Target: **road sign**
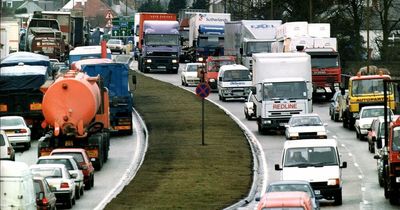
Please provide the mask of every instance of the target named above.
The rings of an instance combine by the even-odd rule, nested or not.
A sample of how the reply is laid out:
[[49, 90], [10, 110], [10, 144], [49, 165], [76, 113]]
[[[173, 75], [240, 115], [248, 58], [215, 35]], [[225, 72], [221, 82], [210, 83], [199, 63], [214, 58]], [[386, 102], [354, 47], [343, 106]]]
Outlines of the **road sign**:
[[108, 11], [105, 17], [107, 19], [113, 19], [113, 16], [111, 10], [108, 10]]
[[197, 93], [195, 94], [202, 98], [206, 98], [209, 95], [211, 90], [209, 85], [207, 84], [209, 83], [199, 83], [196, 88], [195, 92]]

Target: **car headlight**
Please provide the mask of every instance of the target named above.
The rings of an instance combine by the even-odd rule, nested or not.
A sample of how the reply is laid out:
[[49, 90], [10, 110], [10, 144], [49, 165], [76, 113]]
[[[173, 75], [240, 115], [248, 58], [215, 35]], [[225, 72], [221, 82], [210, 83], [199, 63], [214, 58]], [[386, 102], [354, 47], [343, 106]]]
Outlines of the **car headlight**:
[[366, 129], [370, 128], [370, 125], [368, 124], [362, 124], [360, 127], [364, 129]]
[[151, 59], [147, 59], [146, 61], [147, 63], [151, 63], [153, 61]]
[[174, 64], [178, 62], [175, 58], [174, 60], [173, 58], [172, 63], [174, 63]]
[[211, 82], [215, 82], [215, 79], [212, 78], [208, 81]]
[[199, 62], [203, 62], [203, 58], [201, 57], [199, 58], [198, 59]]
[[340, 185], [340, 179], [339, 178], [335, 178], [333, 179], [328, 179], [327, 185], [330, 186]]
[[292, 137], [298, 137], [299, 135], [299, 133], [297, 132], [289, 132], [289, 136]]
[[222, 90], [222, 92], [227, 93], [231, 93], [233, 91], [230, 89], [226, 88]]
[[271, 120], [262, 120], [262, 124], [271, 124]]
[[41, 45], [41, 42], [36, 42], [36, 45], [39, 46]]

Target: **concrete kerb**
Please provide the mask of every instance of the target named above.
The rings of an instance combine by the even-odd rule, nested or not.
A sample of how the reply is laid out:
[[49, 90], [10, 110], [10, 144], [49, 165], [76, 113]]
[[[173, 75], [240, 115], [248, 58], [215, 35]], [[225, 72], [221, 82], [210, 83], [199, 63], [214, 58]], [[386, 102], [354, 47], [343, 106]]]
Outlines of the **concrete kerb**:
[[117, 184], [106, 196], [95, 208], [95, 210], [99, 210], [104, 209], [107, 204], [121, 192], [126, 185], [130, 183], [130, 181], [134, 178], [142, 164], [148, 147], [148, 131], [146, 126], [143, 120], [138, 112], [133, 108], [133, 123], [136, 127], [137, 139], [137, 146], [136, 144], [137, 151], [135, 154], [133, 159], [128, 168], [123, 175], [123, 176]]

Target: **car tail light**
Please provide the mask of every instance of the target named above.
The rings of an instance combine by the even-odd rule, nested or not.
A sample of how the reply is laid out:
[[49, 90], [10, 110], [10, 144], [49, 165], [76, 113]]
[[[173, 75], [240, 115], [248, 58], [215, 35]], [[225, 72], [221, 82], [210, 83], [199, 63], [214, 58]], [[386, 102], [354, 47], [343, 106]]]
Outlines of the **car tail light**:
[[45, 196], [42, 200], [42, 204], [45, 205], [49, 204], [48, 203], [48, 200]]
[[20, 130], [15, 133], [27, 133], [27, 130], [25, 129], [20, 129]]
[[69, 184], [65, 182], [64, 182], [60, 184], [60, 188], [69, 188]]

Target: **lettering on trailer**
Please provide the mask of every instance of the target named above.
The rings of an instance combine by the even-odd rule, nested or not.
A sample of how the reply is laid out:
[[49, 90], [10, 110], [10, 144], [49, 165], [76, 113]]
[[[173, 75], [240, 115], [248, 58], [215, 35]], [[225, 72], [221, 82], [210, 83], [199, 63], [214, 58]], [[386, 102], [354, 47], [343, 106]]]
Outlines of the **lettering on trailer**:
[[209, 22], [227, 22], [230, 21], [226, 18], [214, 18], [216, 17], [207, 18], [207, 15], [205, 14], [199, 14], [199, 21], [203, 21], [203, 19], [204, 17], [206, 21]]
[[275, 26], [271, 24], [272, 25], [266, 24], [259, 24], [257, 25], [252, 25], [249, 27], [256, 29], [260, 29], [271, 28], [275, 28]]
[[297, 109], [297, 104], [295, 103], [281, 103], [277, 104], [273, 104], [273, 109], [283, 110], [284, 109]]

